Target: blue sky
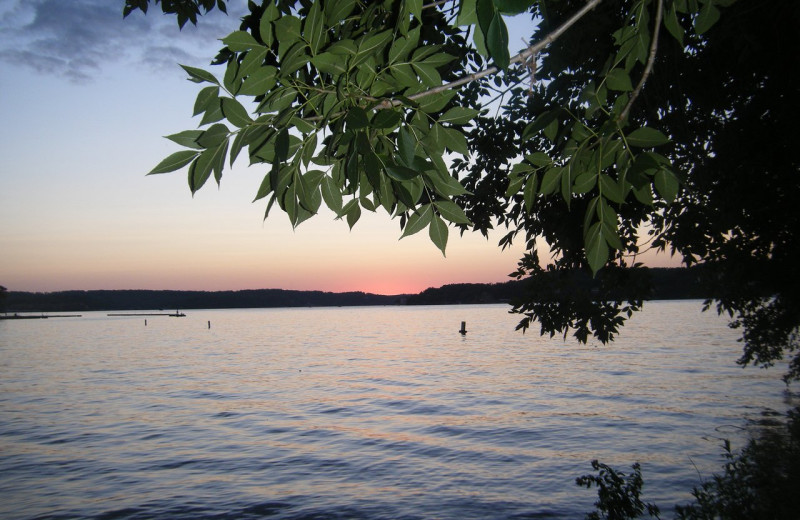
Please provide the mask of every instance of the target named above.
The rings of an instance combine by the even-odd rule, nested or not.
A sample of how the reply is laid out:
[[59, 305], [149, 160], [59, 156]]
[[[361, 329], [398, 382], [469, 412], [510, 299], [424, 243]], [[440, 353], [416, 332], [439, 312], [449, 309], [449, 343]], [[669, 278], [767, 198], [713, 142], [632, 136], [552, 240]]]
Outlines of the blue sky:
[[257, 288], [315, 289], [334, 291], [357, 290], [384, 293], [414, 292], [448, 283], [505, 281], [522, 253], [521, 246], [501, 252], [496, 244], [500, 233], [487, 240], [476, 234], [460, 238], [452, 229], [445, 259], [423, 233], [400, 240], [399, 224], [384, 213], [365, 214], [352, 231], [326, 211], [293, 230], [285, 215], [276, 210], [263, 222], [264, 202], [251, 202], [265, 172], [240, 161], [225, 173], [219, 189], [211, 182], [192, 198], [183, 172], [148, 177], [144, 174], [178, 147], [161, 136], [196, 127], [190, 113], [199, 87], [187, 80], [178, 63], [205, 68], [222, 44], [216, 40], [237, 29], [246, 1], [229, 1], [229, 17], [215, 11], [179, 32], [175, 19], [153, 8], [146, 17], [137, 12], [122, 20], [123, 0], [0, 0], [0, 214], [0, 285], [19, 291], [49, 291], [73, 289], [186, 289], [215, 290]]

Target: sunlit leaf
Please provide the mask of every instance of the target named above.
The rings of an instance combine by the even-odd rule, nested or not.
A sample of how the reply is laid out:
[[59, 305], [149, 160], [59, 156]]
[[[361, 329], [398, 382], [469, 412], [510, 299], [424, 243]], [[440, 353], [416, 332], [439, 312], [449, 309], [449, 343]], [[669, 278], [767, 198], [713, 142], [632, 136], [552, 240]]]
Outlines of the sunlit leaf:
[[219, 85], [219, 82], [214, 75], [202, 69], [197, 68], [184, 65], [180, 65], [190, 76], [190, 80], [197, 83], [204, 82], [208, 82], [213, 83]]
[[247, 126], [252, 123], [252, 119], [249, 115], [247, 111], [236, 99], [226, 97], [221, 99], [222, 112], [226, 119], [232, 124], [240, 128]]
[[429, 236], [432, 241], [442, 252], [443, 256], [446, 256], [445, 251], [448, 239], [449, 232], [447, 226], [443, 220], [436, 215], [433, 215], [431, 221], [429, 229]]
[[200, 153], [192, 150], [183, 150], [172, 154], [163, 160], [146, 175], [166, 173], [177, 170], [188, 164], [198, 156]]
[[412, 235], [420, 231], [429, 225], [433, 216], [433, 209], [431, 204], [425, 204], [411, 214], [404, 228], [401, 238]]
[[470, 220], [459, 206], [453, 202], [448, 200], [441, 200], [439, 201], [435, 201], [434, 204], [440, 215], [449, 221], [458, 224], [470, 224]]
[[249, 32], [239, 30], [241, 31], [236, 31], [230, 34], [221, 40], [225, 45], [235, 52], [240, 52], [247, 51], [255, 47], [259, 47], [261, 46]]

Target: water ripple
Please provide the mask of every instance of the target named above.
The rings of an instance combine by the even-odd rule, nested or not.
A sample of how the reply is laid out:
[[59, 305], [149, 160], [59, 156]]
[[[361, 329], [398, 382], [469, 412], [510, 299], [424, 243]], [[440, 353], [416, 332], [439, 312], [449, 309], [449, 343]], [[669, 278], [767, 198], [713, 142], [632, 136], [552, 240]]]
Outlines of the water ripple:
[[[576, 518], [590, 510], [595, 496], [574, 486], [575, 477], [589, 472], [593, 457], [623, 468], [641, 461], [651, 499], [666, 507], [686, 499], [699, 470], [706, 476], [719, 467], [717, 428], [739, 424], [743, 413], [768, 422], [764, 409], [785, 410], [793, 397], [783, 394], [778, 372], [743, 371], [734, 364], [740, 346], [723, 321], [697, 313], [696, 302], [650, 304], [614, 344], [599, 349], [514, 333], [515, 320], [503, 305], [465, 307], [195, 311], [186, 319], [154, 321], [145, 328], [139, 321], [87, 315], [87, 319], [0, 323], [0, 517], [7, 519], [141, 519], [160, 518], [393, 519]], [[471, 325], [467, 338], [454, 333], [463, 319]], [[309, 331], [306, 323], [317, 323], [323, 330]]]

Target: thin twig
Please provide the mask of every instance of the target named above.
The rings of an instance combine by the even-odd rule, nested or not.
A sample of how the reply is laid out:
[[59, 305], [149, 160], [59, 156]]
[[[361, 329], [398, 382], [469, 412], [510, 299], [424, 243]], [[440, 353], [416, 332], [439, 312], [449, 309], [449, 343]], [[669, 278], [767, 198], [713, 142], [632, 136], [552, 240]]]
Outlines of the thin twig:
[[658, 0], [656, 17], [649, 54], [648, 60], [646, 64], [640, 80], [636, 87], [631, 94], [631, 96], [617, 119], [618, 122], [625, 121], [633, 104], [641, 92], [648, 77], [652, 73], [654, 62], [656, 57], [657, 51], [658, 40], [663, 10], [663, 0]]

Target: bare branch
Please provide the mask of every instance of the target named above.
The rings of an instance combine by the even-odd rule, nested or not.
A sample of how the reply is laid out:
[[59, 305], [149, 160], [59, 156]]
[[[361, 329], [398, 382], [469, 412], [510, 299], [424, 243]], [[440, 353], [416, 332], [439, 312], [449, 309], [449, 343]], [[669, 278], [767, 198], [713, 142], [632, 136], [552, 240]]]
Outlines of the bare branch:
[[657, 53], [657, 47], [663, 11], [663, 0], [658, 0], [655, 22], [649, 54], [648, 60], [639, 82], [631, 94], [631, 96], [617, 119], [618, 122], [625, 121], [633, 104], [641, 92], [648, 77], [652, 72], [654, 63]]

